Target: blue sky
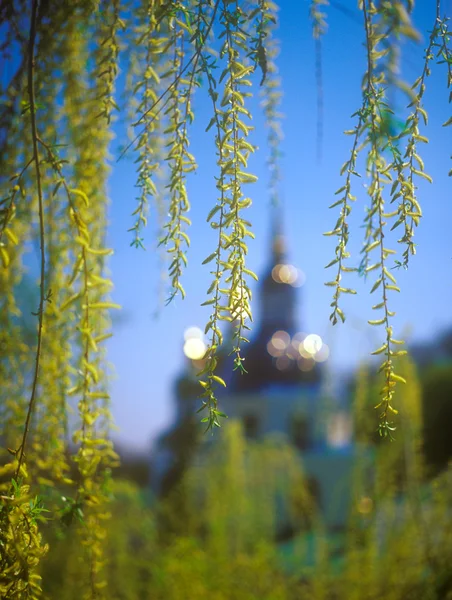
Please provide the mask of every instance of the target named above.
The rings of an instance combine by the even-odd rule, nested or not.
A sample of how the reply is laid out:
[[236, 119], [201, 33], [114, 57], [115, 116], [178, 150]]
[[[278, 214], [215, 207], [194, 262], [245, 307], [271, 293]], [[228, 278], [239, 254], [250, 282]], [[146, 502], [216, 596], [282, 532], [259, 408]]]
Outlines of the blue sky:
[[[382, 342], [382, 330], [367, 325], [374, 298], [369, 296], [370, 287], [350, 273], [348, 284], [358, 290], [358, 296], [345, 298], [346, 324], [330, 328], [328, 320], [331, 290], [323, 285], [329, 275], [324, 267], [334, 256], [334, 240], [321, 234], [334, 226], [338, 213], [327, 208], [335, 200], [334, 193], [343, 183], [339, 171], [351, 148], [351, 139], [342, 132], [355, 126], [351, 116], [360, 106], [361, 96], [360, 86], [365, 67], [361, 18], [356, 1], [343, 0], [328, 8], [329, 29], [323, 43], [324, 99], [324, 133], [322, 162], [318, 163], [316, 153], [316, 94], [313, 43], [308, 15], [308, 0], [281, 0], [279, 39], [281, 43], [279, 66], [283, 84], [284, 131], [281, 193], [290, 261], [306, 273], [306, 282], [300, 290], [299, 319], [300, 330], [321, 335], [331, 347], [330, 365], [335, 373], [353, 368]], [[173, 416], [173, 382], [183, 367], [183, 331], [190, 326], [203, 326], [208, 317], [208, 307], [201, 307], [210, 278], [208, 265], [203, 267], [200, 262], [215, 248], [215, 237], [206, 222], [207, 214], [216, 201], [215, 176], [215, 149], [212, 134], [203, 132], [210, 119], [210, 106], [204, 89], [195, 98], [196, 120], [191, 132], [191, 147], [199, 166], [198, 172], [190, 178], [188, 186], [192, 207], [189, 217], [194, 221], [190, 233], [189, 265], [183, 280], [188, 297], [183, 301], [179, 298], [167, 307], [159, 306], [160, 266], [155, 241], [155, 215], [151, 214], [145, 236], [146, 252], [130, 247], [131, 233], [126, 232], [133, 224], [135, 168], [133, 154], [114, 165], [109, 189], [111, 198], [109, 244], [116, 252], [109, 263], [115, 285], [113, 299], [123, 306], [123, 316], [115, 326], [115, 335], [108, 344], [109, 360], [114, 364], [115, 376], [111, 385], [114, 418], [119, 428], [116, 438], [134, 449], [144, 449]], [[418, 192], [424, 215], [415, 239], [419, 250], [408, 271], [396, 274], [402, 291], [390, 299], [397, 316], [394, 323], [398, 338], [429, 341], [451, 324], [452, 208], [450, 201], [451, 179], [446, 176], [451, 166], [452, 128], [442, 128], [442, 124], [450, 115], [445, 67], [433, 65], [424, 104], [429, 114], [429, 125], [425, 132], [431, 143], [422, 149], [426, 172], [434, 178], [433, 186], [421, 180]], [[254, 202], [247, 214], [257, 238], [250, 245], [248, 264], [258, 275], [266, 268], [269, 258], [270, 209], [267, 188], [265, 128], [257, 97], [250, 102], [255, 130], [252, 141], [260, 148], [249, 163], [250, 171], [259, 177], [259, 182], [247, 189]], [[414, 20], [423, 35], [422, 44], [406, 43], [403, 78], [412, 82], [420, 75], [424, 47], [435, 16], [433, 0], [418, 0]], [[359, 197], [352, 210], [350, 245], [353, 265], [358, 263], [363, 231], [359, 227], [365, 214], [366, 196], [361, 180], [356, 180], [354, 193]], [[452, 13], [452, 1], [447, 0], [442, 7]], [[338, 9], [338, 4], [348, 8], [354, 17]], [[398, 108], [403, 109], [406, 100], [398, 98]], [[113, 143], [113, 157], [118, 154]], [[255, 320], [259, 317], [255, 303]]]

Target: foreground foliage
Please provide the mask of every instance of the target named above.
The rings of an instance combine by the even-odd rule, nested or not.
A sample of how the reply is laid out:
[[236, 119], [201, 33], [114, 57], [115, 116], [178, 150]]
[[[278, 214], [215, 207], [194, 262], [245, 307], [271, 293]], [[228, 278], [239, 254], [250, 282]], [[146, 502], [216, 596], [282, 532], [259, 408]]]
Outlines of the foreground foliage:
[[[401, 370], [411, 383], [401, 398], [404, 410], [410, 409], [414, 418], [401, 425], [397, 442], [390, 446], [380, 442], [373, 429], [362, 422], [357, 444], [349, 501], [350, 513], [345, 529], [338, 533], [328, 532], [322, 524], [322, 517], [307, 489], [302, 461], [293, 449], [281, 441], [246, 442], [238, 424], [231, 422], [226, 430], [226, 437], [209, 460], [189, 468], [183, 481], [172, 495], [150, 507], [148, 495], [131, 483], [115, 481], [110, 533], [106, 545], [108, 561], [106, 594], [110, 598], [179, 600], [191, 598], [305, 600], [335, 599], [442, 600], [452, 597], [452, 580], [449, 567], [452, 556], [452, 542], [448, 533], [451, 518], [449, 500], [452, 489], [452, 473], [450, 467], [430, 481], [425, 479], [422, 445], [421, 389], [412, 365]], [[77, 541], [67, 529], [57, 540], [52, 533], [51, 549], [44, 565], [46, 592], [50, 598], [76, 599], [80, 597], [81, 584], [87, 567], [81, 559]], [[359, 418], [378, 395], [378, 383], [364, 367], [358, 376], [355, 397]], [[292, 539], [280, 542], [277, 534], [287, 518], [293, 525]]]

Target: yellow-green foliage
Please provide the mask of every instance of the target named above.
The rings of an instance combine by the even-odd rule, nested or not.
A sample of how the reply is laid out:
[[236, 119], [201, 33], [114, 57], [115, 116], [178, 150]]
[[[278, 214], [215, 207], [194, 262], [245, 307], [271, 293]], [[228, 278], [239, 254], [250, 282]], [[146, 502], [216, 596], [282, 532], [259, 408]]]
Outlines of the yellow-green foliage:
[[[208, 463], [192, 467], [187, 474], [189, 484], [185, 489], [190, 499], [190, 513], [187, 518], [196, 524], [190, 532], [185, 522], [180, 524], [180, 533], [170, 536], [158, 536], [162, 507], [156, 506], [152, 509], [146, 496], [130, 483], [115, 481], [112, 488], [111, 516], [105, 550], [107, 560], [105, 596], [109, 598], [178, 600], [196, 598], [215, 598], [219, 600], [261, 598], [270, 600], [295, 598], [292, 592], [298, 588], [295, 577], [285, 575], [277, 561], [273, 541], [276, 528], [275, 518], [278, 501], [283, 497], [287, 516], [295, 523], [303, 521], [306, 526], [311, 509], [298, 457], [290, 447], [276, 442], [249, 445], [244, 439], [238, 424], [233, 423], [227, 430], [227, 439]], [[58, 537], [49, 529], [50, 551], [44, 566], [45, 593], [47, 597], [64, 600], [75, 600], [81, 597], [87, 566], [80, 559], [79, 539], [68, 529], [63, 528]]]
[[[141, 231], [150, 197], [161, 203], [154, 180], [163, 159], [167, 164], [169, 204], [158, 211], [170, 214], [160, 241], [170, 255], [171, 298], [183, 289], [181, 281], [189, 239], [187, 233], [189, 203], [185, 177], [197, 167], [189, 149], [188, 128], [194, 117], [191, 98], [202, 74], [209, 80], [217, 128], [222, 204], [214, 305], [212, 356], [221, 341], [217, 322], [222, 318], [236, 319], [235, 349], [238, 366], [246, 319], [250, 319], [248, 276], [256, 276], [244, 265], [250, 224], [240, 216], [251, 201], [243, 195], [242, 186], [257, 179], [246, 171], [248, 154], [255, 148], [246, 140], [251, 129], [245, 122], [251, 117], [244, 106], [251, 75], [261, 58], [249, 63], [247, 40], [274, 9], [262, 1], [257, 9], [219, 1], [177, 2], [145, 1], [134, 7], [127, 2], [81, 1], [70, 5], [32, 0], [29, 10], [9, 4], [4, 15], [9, 26], [7, 42], [17, 46], [19, 67], [15, 76], [7, 85], [1, 123], [7, 129], [2, 151], [2, 194], [0, 220], [2, 352], [2, 438], [10, 451], [4, 451], [2, 473], [3, 508], [1, 514], [4, 541], [1, 560], [10, 566], [2, 575], [9, 596], [35, 594], [32, 588], [39, 579], [38, 560], [44, 551], [38, 533], [32, 535], [29, 569], [17, 569], [20, 552], [10, 531], [13, 520], [16, 539], [29, 535], [37, 527], [33, 513], [23, 509], [24, 518], [18, 520], [16, 505], [32, 492], [44, 494], [55, 521], [73, 522], [87, 578], [80, 578], [80, 597], [99, 597], [105, 587], [103, 550], [108, 516], [109, 474], [116, 459], [109, 436], [109, 400], [102, 343], [110, 336], [108, 312], [118, 307], [109, 297], [111, 285], [104, 262], [111, 252], [105, 245], [109, 143], [112, 137], [111, 126], [120, 110], [115, 89], [121, 49], [130, 49], [128, 92], [132, 92], [133, 125], [139, 133], [132, 144], [138, 155], [138, 202], [133, 244], [142, 245]], [[39, 306], [33, 307], [36, 320], [36, 345], [23, 343], [16, 298], [23, 271], [23, 252], [32, 241], [39, 244]], [[217, 82], [212, 80], [214, 50], [208, 47], [216, 27], [223, 38], [218, 60], [224, 70]], [[209, 365], [208, 385], [218, 381], [213, 360]], [[209, 415], [209, 425], [218, 424], [219, 410]], [[79, 420], [69, 422], [68, 413], [75, 408]], [[19, 11], [23, 16], [19, 30], [14, 15]], [[265, 52], [262, 33], [259, 29], [260, 53]], [[213, 389], [208, 401], [216, 405]], [[76, 446], [69, 460], [69, 444]]]
[[240, 423], [231, 421], [221, 441], [204, 460], [188, 473], [188, 487], [201, 513], [206, 532], [205, 544], [214, 552], [226, 552], [231, 555], [251, 549], [262, 541], [271, 542], [280, 527], [289, 524], [299, 529], [314, 519], [314, 510], [302, 471], [300, 460], [295, 450], [285, 444], [270, 440], [262, 443], [250, 443], [245, 440]]
[[[331, 319], [334, 325], [339, 319], [346, 320], [339, 303], [341, 294], [355, 294], [356, 290], [342, 286], [343, 273], [358, 271], [362, 276], [375, 271], [377, 277], [370, 292], [380, 291], [382, 297], [371, 309], [381, 312], [378, 317], [368, 321], [371, 326], [384, 326], [386, 334], [383, 344], [372, 353], [384, 356], [381, 369], [385, 376], [382, 386], [382, 398], [375, 408], [380, 409], [380, 435], [390, 438], [395, 428], [391, 417], [399, 412], [393, 405], [396, 383], [404, 383], [404, 379], [394, 370], [394, 358], [407, 353], [399, 348], [404, 342], [394, 338], [391, 320], [395, 313], [389, 306], [389, 292], [400, 292], [393, 270], [394, 266], [408, 268], [410, 256], [415, 254], [414, 234], [423, 213], [416, 192], [416, 180], [420, 177], [432, 182], [431, 177], [425, 172], [423, 160], [419, 155], [419, 146], [429, 140], [420, 132], [427, 124], [427, 114], [422, 104], [427, 78], [430, 73], [430, 62], [440, 55], [449, 66], [448, 86], [450, 83], [450, 73], [447, 24], [441, 17], [441, 7], [439, 2], [419, 76], [411, 86], [398, 78], [400, 58], [400, 39], [418, 40], [420, 36], [412, 24], [410, 14], [414, 3], [361, 0], [367, 55], [367, 71], [363, 79], [362, 91], [363, 97], [361, 108], [353, 115], [356, 119], [355, 128], [344, 132], [353, 139], [350, 157], [343, 165], [340, 175], [345, 175], [345, 183], [335, 193], [341, 196], [330, 208], [340, 207], [340, 214], [334, 228], [324, 235], [337, 236], [336, 256], [327, 266], [336, 268], [336, 277], [326, 284], [334, 288]], [[369, 180], [368, 191], [370, 203], [365, 220], [366, 228], [362, 260], [358, 269], [346, 265], [345, 261], [351, 257], [348, 251], [349, 231], [348, 220], [355, 197], [352, 193], [352, 178], [359, 175], [358, 157], [365, 152], [365, 174]], [[395, 86], [407, 94], [409, 114], [402, 128], [396, 125], [392, 108], [388, 102], [386, 93], [388, 86]], [[389, 232], [402, 227], [403, 233], [398, 242], [404, 246], [402, 261], [395, 259], [396, 252], [385, 239]], [[321, 34], [324, 24], [317, 15], [317, 3], [313, 2], [314, 33]], [[406, 144], [404, 154], [399, 146], [401, 139]], [[388, 209], [388, 203], [395, 205]]]
[[[29, 486], [16, 484], [13, 480], [10, 495], [1, 495], [2, 503], [0, 511], [1, 526], [0, 533], [0, 594], [3, 599], [24, 598], [36, 599], [40, 597], [41, 587], [41, 579], [38, 569], [40, 560], [47, 553], [47, 545], [43, 544], [37, 523], [41, 510], [38, 499], [31, 496]], [[25, 475], [23, 469], [21, 474]]]
[[[352, 502], [346, 545], [344, 570], [340, 582], [340, 598], [387, 598], [393, 600], [405, 598], [449, 598], [452, 591], [452, 583], [446, 563], [451, 557], [451, 548], [443, 533], [450, 519], [445, 494], [450, 493], [450, 471], [429, 483], [423, 474], [422, 438], [421, 389], [415, 368], [410, 360], [404, 358], [399, 370], [408, 382], [400, 395], [401, 415], [409, 414], [413, 417], [402, 419], [393, 444], [380, 443], [371, 429], [363, 427], [359, 432], [358, 458], [354, 471]], [[373, 403], [378, 396], [380, 382], [376, 381], [371, 386], [369, 373], [363, 368], [358, 376], [356, 419], [362, 419], [363, 409]]]
[[[76, 18], [67, 11], [56, 11], [50, 35], [40, 31], [37, 3], [33, 3], [30, 27], [28, 65], [18, 145], [31, 139], [32, 163], [15, 178], [27, 211], [18, 205], [12, 220], [7, 222], [9, 240], [19, 241], [11, 228], [35, 220], [39, 222], [38, 233], [28, 226], [20, 240], [22, 247], [26, 240], [38, 238], [40, 249], [40, 301], [35, 313], [38, 322], [37, 347], [16, 352], [18, 359], [26, 353], [31, 381], [31, 393], [28, 405], [25, 400], [30, 379], [19, 379], [20, 369], [14, 368], [20, 387], [17, 408], [6, 413], [2, 423], [15, 460], [4, 469], [15, 474], [11, 484], [5, 483], [4, 506], [2, 510], [2, 530], [6, 531], [1, 560], [12, 567], [2, 570], [3, 583], [8, 589], [7, 597], [36, 597], [40, 577], [36, 567], [46, 547], [41, 547], [35, 514], [38, 501], [29, 491], [30, 484], [34, 494], [45, 493], [47, 505], [57, 512], [62, 507], [51, 491], [53, 486], [75, 485], [73, 505], [84, 515], [82, 540], [88, 547], [90, 572], [88, 597], [94, 596], [101, 581], [103, 531], [101, 522], [106, 513], [106, 468], [114, 457], [107, 435], [109, 417], [105, 385], [102, 381], [102, 354], [100, 344], [107, 336], [108, 322], [102, 314], [114, 306], [104, 295], [112, 283], [104, 276], [103, 260], [108, 251], [103, 248], [106, 202], [105, 187], [107, 171], [98, 158], [106, 153], [110, 135], [94, 112], [102, 94], [110, 94], [112, 88], [98, 92], [104, 79], [85, 70], [90, 51], [82, 31], [84, 21], [91, 19], [93, 36], [103, 36], [103, 26], [91, 7], [80, 6]], [[70, 395], [78, 397], [80, 424], [72, 439], [78, 449], [75, 459], [78, 471], [74, 482], [68, 475], [68, 399]], [[55, 59], [59, 55], [64, 59], [64, 88], [56, 98], [52, 82], [61, 66]], [[102, 43], [89, 60], [95, 73], [110, 51]], [[5, 286], [5, 318], [14, 317], [14, 286]], [[9, 263], [5, 278], [20, 270], [20, 253], [13, 254], [7, 245]], [[7, 157], [9, 169], [28, 159], [25, 150]], [[27, 568], [16, 568], [27, 537], [29, 537]], [[57, 108], [62, 101], [66, 121], [49, 117]], [[67, 142], [68, 150], [61, 150], [53, 143], [57, 134]], [[2, 359], [2, 367], [7, 367], [14, 355], [8, 352]], [[11, 205], [18, 202], [16, 195], [11, 195]], [[20, 505], [22, 518], [17, 515], [16, 505]], [[23, 431], [16, 438], [12, 433], [16, 430]], [[22, 426], [17, 418], [20, 409]]]
[[[115, 597], [130, 600], [149, 597], [152, 568], [156, 555], [154, 515], [150, 512], [147, 499], [133, 484], [116, 480], [112, 488], [114, 500], [111, 505], [111, 517], [104, 545], [105, 556], [108, 560], [105, 571], [106, 587], [104, 592], [107, 598]], [[82, 596], [86, 583], [89, 567], [80, 555], [80, 534], [76, 535], [70, 527], [63, 525], [56, 531], [51, 529], [46, 530], [50, 543], [50, 551], [43, 566], [44, 590], [47, 597], [74, 600]]]
[[[193, 598], [256, 600], [330, 600], [400, 600], [449, 599], [452, 593], [450, 570], [452, 547], [449, 530], [452, 481], [450, 468], [430, 483], [421, 477], [421, 421], [417, 420], [414, 429], [405, 430], [400, 426], [396, 439], [391, 446], [373, 435], [361, 441], [355, 466], [349, 522], [343, 532], [338, 554], [335, 538], [322, 526], [321, 517], [308, 496], [300, 457], [287, 445], [271, 439], [261, 443], [245, 442], [238, 424], [233, 422], [225, 431], [225, 438], [209, 459], [202, 458], [187, 471], [188, 485], [183, 487], [186, 503], [184, 517], [169, 536], [165, 532], [162, 515], [168, 507], [176, 518], [174, 499], [168, 498], [154, 504], [132, 484], [115, 480], [112, 490], [111, 518], [105, 550], [107, 560], [105, 593], [108, 598], [133, 599], [189, 600]], [[63, 529], [58, 539], [49, 529], [50, 552], [44, 564], [44, 590], [49, 599], [76, 600], [81, 596], [86, 567], [79, 558], [79, 542], [69, 529]], [[296, 532], [287, 565], [275, 540], [275, 533], [284, 516], [290, 519]], [[419, 415], [419, 386], [412, 365], [408, 365], [412, 386], [402, 406]], [[357, 393], [371, 402], [378, 393], [378, 381], [373, 387], [367, 383], [363, 372]]]

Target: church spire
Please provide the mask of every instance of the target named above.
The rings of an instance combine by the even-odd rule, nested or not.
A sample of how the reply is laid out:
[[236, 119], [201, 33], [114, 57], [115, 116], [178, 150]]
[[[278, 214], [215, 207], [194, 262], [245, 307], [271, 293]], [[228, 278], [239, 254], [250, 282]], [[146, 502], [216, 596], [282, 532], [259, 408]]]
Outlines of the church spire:
[[297, 321], [297, 312], [298, 288], [303, 281], [303, 275], [294, 265], [290, 264], [287, 257], [286, 238], [284, 234], [281, 206], [271, 206], [270, 216], [269, 263], [261, 281], [258, 298], [260, 305], [260, 325], [253, 340], [245, 349], [245, 366], [249, 373], [245, 376], [236, 375], [233, 386], [235, 391], [256, 390], [272, 384], [298, 384], [302, 382], [316, 382], [319, 377], [319, 369], [302, 369], [299, 362], [300, 356], [297, 349], [297, 341], [301, 335]]
[[291, 265], [287, 264], [285, 237], [283, 233], [282, 216], [281, 206], [273, 206], [271, 213], [271, 249], [270, 264], [266, 275], [263, 280], [260, 292], [260, 298], [262, 310], [261, 315], [261, 328], [267, 335], [275, 330], [295, 331], [296, 327], [295, 317], [296, 301], [296, 291], [293, 286], [298, 273], [297, 269]]
[[272, 257], [274, 265], [281, 263], [284, 261], [286, 254], [286, 242], [283, 233], [283, 224], [282, 209], [281, 205], [277, 206], [273, 205], [271, 211], [271, 235]]

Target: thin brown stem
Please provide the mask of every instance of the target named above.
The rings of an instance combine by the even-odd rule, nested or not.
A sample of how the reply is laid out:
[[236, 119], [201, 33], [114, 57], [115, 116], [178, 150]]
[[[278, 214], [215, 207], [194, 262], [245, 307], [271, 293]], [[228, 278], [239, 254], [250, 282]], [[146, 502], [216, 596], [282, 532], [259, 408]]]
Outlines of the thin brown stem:
[[366, 4], [367, 0], [363, 0], [363, 10], [366, 40], [368, 69], [367, 74], [367, 94], [373, 96], [373, 101], [369, 97], [370, 115], [371, 146], [374, 162], [372, 169], [376, 184], [376, 191], [373, 192], [378, 211], [378, 223], [380, 254], [383, 307], [384, 311], [384, 322], [386, 330], [386, 353], [385, 351], [387, 365], [384, 370], [387, 389], [383, 398], [383, 411], [380, 417], [386, 424], [388, 413], [391, 408], [391, 401], [393, 393], [391, 376], [393, 373], [391, 347], [391, 338], [392, 334], [390, 324], [390, 312], [388, 308], [387, 285], [387, 279], [385, 267], [386, 258], [384, 244], [384, 231], [383, 210], [382, 186], [380, 178], [380, 168], [378, 161], [380, 149], [378, 146], [375, 107], [378, 106], [378, 97], [373, 78], [374, 74], [374, 68], [373, 57], [371, 17], [368, 13]]
[[38, 331], [36, 355], [31, 395], [28, 406], [21, 446], [20, 446], [18, 463], [16, 473], [16, 479], [18, 476], [23, 462], [26, 443], [29, 432], [32, 414], [36, 399], [41, 355], [43, 323], [43, 317], [45, 297], [45, 267], [46, 263], [45, 254], [45, 238], [44, 217], [43, 198], [39, 155], [38, 146], [38, 137], [36, 121], [36, 114], [34, 82], [34, 78], [35, 60], [34, 55], [36, 35], [36, 22], [38, 7], [38, 0], [32, 0], [32, 7], [30, 29], [28, 48], [28, 92], [30, 107], [31, 130], [33, 153], [38, 199], [39, 224], [40, 240], [40, 298], [38, 314]]

